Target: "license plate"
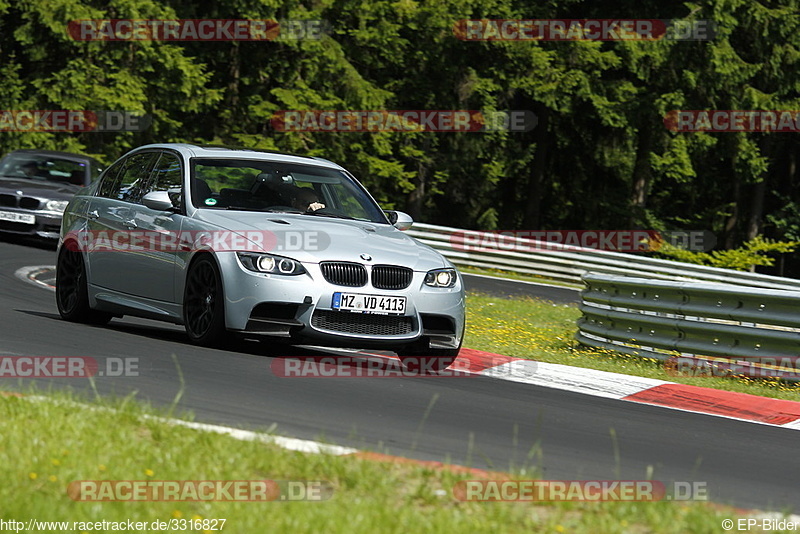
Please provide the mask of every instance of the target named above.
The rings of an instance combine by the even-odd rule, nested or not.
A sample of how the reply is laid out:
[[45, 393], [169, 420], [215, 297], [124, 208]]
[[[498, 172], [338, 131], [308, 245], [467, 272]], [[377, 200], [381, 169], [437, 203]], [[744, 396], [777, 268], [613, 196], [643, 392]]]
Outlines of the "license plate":
[[391, 315], [401, 315], [405, 313], [406, 305], [406, 297], [398, 296], [400, 297], [335, 292], [333, 296], [332, 304], [332, 308], [337, 310], [360, 313]]
[[35, 224], [35, 216], [33, 215], [13, 212], [0, 211], [0, 220], [3, 221], [16, 222], [26, 224]]

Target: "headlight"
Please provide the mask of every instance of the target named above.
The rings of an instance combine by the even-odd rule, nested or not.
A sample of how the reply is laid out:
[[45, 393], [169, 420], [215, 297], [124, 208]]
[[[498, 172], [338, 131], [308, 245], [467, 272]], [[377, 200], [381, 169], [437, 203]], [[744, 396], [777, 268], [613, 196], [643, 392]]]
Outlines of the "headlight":
[[68, 205], [68, 201], [64, 201], [50, 200], [45, 203], [45, 209], [48, 211], [63, 213]]
[[266, 254], [237, 252], [237, 256], [242, 264], [246, 269], [254, 272], [287, 275], [298, 275], [306, 272], [303, 266], [298, 261], [288, 258]]
[[425, 284], [432, 287], [453, 287], [457, 280], [457, 274], [455, 269], [439, 269], [435, 270], [432, 270], [427, 273], [424, 282]]

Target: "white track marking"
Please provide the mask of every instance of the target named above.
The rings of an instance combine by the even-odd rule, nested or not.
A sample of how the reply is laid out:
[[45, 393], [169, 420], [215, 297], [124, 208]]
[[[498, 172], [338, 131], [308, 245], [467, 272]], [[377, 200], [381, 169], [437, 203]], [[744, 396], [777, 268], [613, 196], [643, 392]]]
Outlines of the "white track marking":
[[277, 445], [284, 449], [306, 453], [317, 454], [344, 455], [353, 454], [360, 451], [356, 449], [341, 446], [326, 444], [314, 441], [267, 434], [217, 425], [157, 417], [147, 417], [172, 425], [185, 427], [208, 432], [212, 432], [231, 436], [235, 439], [245, 441], [255, 441]]
[[[48, 270], [55, 270], [55, 265], [41, 265], [39, 266], [28, 266], [20, 268], [14, 273], [16, 277], [24, 281], [32, 284], [38, 287], [46, 289], [50, 291], [55, 291], [55, 279], [52, 277], [53, 285], [32, 278], [36, 275]], [[49, 282], [52, 279], [48, 279]]]
[[525, 360], [517, 360], [487, 369], [481, 375], [512, 381], [536, 385], [608, 398], [619, 399], [650, 388], [669, 383], [661, 380], [646, 378], [557, 364]]
[[[347, 455], [361, 452], [357, 449], [322, 443], [314, 441], [287, 437], [223, 426], [149, 415], [145, 414], [142, 418], [153, 420], [175, 426], [181, 426], [201, 431], [227, 435], [235, 439], [243, 441], [256, 441], [269, 444], [273, 444], [288, 450], [314, 454]], [[22, 399], [40, 402], [49, 402], [59, 404], [67, 404], [90, 410], [117, 411], [112, 408], [101, 406], [94, 406], [70, 400], [61, 400], [39, 395], [21, 396]]]

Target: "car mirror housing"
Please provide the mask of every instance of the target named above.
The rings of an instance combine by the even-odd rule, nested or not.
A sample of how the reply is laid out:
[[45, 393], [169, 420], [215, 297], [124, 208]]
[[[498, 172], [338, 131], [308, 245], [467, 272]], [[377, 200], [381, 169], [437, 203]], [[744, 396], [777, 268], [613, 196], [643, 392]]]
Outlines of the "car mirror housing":
[[142, 198], [142, 202], [147, 208], [159, 211], [169, 211], [174, 209], [175, 207], [167, 191], [154, 191], [149, 193], [148, 193]]
[[399, 230], [403, 231], [407, 230], [411, 228], [413, 224], [413, 220], [411, 216], [401, 211], [390, 210], [385, 211], [385, 212], [390, 223]]

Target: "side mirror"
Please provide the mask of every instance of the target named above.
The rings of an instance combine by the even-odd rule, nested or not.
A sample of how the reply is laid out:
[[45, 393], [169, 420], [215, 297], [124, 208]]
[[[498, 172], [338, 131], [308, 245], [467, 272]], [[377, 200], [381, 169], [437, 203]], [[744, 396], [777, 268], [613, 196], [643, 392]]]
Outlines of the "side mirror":
[[149, 193], [148, 193], [142, 198], [142, 202], [147, 208], [158, 211], [172, 211], [175, 207], [167, 191], [154, 191]]
[[412, 227], [413, 223], [413, 219], [407, 214], [403, 212], [399, 211], [391, 210], [385, 211], [385, 212], [389, 221], [393, 226], [402, 231], [408, 230]]

